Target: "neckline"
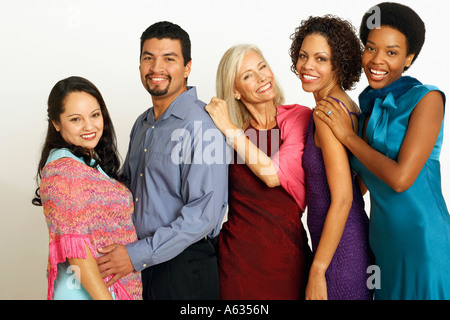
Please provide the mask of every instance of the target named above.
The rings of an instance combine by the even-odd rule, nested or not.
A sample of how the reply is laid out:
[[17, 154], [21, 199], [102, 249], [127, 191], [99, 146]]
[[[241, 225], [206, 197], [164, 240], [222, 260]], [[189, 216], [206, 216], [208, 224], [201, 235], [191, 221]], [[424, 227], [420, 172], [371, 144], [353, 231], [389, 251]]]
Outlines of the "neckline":
[[246, 131], [250, 129], [253, 129], [257, 131], [269, 131], [275, 129], [279, 129], [278, 123], [276, 120], [276, 123], [274, 127], [269, 129], [258, 129], [252, 126], [250, 122], [249, 124], [245, 130], [243, 131]]

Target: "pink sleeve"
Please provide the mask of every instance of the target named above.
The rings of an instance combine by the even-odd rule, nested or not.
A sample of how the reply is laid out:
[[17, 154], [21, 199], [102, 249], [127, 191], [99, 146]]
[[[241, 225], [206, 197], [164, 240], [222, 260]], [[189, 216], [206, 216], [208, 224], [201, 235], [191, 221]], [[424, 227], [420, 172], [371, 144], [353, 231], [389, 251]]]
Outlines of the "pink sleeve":
[[271, 158], [277, 170], [278, 176], [281, 184], [285, 189], [296, 201], [303, 212], [306, 206], [305, 191], [305, 176], [302, 164], [302, 158], [305, 145], [306, 128], [312, 113], [312, 109], [299, 105], [277, 106], [278, 113], [277, 120], [280, 131], [281, 138], [283, 142], [278, 152]]

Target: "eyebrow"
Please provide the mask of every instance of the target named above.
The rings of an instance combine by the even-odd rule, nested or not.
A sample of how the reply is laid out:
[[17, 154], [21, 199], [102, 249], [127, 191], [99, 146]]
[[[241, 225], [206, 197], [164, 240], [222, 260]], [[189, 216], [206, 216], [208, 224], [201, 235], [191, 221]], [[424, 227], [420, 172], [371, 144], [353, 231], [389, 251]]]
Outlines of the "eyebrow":
[[[315, 56], [319, 54], [324, 54], [328, 56], [330, 56], [327, 52], [323, 51], [321, 51], [314, 54], [314, 56]], [[303, 52], [309, 55], [309, 53], [303, 49], [301, 49], [300, 52]]]
[[[241, 76], [248, 72], [252, 70], [253, 69], [249, 69], [244, 71], [239, 75]], [[263, 59], [262, 61], [258, 63], [257, 67], [258, 67], [262, 64], [266, 63], [265, 59], [264, 61]]]
[[[81, 114], [70, 114], [72, 115], [68, 115], [67, 118], [75, 116], [81, 116]], [[90, 113], [90, 114], [95, 113], [93, 112], [101, 111], [101, 108], [97, 108]]]
[[[166, 52], [168, 53], [164, 53], [163, 56], [170, 56], [179, 57], [177, 56], [179, 55], [174, 52]], [[150, 52], [146, 51], [145, 50], [142, 54], [143, 57], [145, 55], [154, 56], [154, 54]]]
[[[388, 48], [402, 48], [398, 45], [390, 45], [388, 46], [386, 47]], [[373, 45], [375, 45], [377, 44], [372, 41], [368, 40], [367, 39], [367, 43], [369, 43]]]

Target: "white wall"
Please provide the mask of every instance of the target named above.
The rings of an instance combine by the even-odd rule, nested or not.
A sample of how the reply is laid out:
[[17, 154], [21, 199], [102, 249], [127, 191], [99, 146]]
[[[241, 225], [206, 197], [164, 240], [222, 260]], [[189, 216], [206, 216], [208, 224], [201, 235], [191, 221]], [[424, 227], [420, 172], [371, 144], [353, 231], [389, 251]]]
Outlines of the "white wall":
[[[207, 101], [214, 95], [216, 67], [223, 53], [231, 46], [238, 43], [254, 43], [261, 48], [285, 91], [287, 102], [313, 106], [313, 97], [302, 92], [300, 82], [290, 70], [289, 37], [302, 20], [310, 16], [331, 13], [350, 20], [357, 28], [364, 12], [379, 1], [323, 0], [319, 2], [295, 0], [238, 0], [216, 1], [212, 0], [128, 1], [23, 0], [19, 1], [1, 1], [0, 6], [0, 122], [1, 165], [0, 182], [0, 299], [45, 299], [47, 286], [45, 274], [48, 248], [48, 235], [42, 209], [30, 204], [36, 186], [34, 179], [41, 146], [46, 130], [46, 100], [51, 89], [57, 81], [71, 75], [80, 75], [94, 82], [103, 94], [115, 125], [121, 155], [125, 157], [129, 132], [136, 117], [151, 105], [150, 95], [141, 86], [138, 71], [140, 34], [155, 21], [168, 20], [180, 25], [191, 35], [193, 63], [189, 84], [197, 86], [200, 99]], [[409, 5], [419, 13], [425, 22], [428, 30], [427, 39], [421, 55], [408, 73], [425, 83], [434, 84], [449, 94], [448, 65], [449, 42], [443, 38], [448, 28], [445, 22], [447, 18], [443, 0], [398, 1]], [[450, 158], [448, 137], [444, 144], [442, 158], [444, 196], [450, 201], [450, 169], [446, 165]], [[355, 100], [367, 83], [364, 76], [362, 82], [351, 94]], [[446, 126], [450, 125], [448, 116]]]

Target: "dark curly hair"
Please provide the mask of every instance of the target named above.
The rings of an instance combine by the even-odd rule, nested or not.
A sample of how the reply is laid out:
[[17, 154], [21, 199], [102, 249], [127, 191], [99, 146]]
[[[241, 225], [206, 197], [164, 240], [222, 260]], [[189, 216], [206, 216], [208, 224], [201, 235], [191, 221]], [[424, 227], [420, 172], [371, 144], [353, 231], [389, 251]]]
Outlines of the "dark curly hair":
[[[363, 16], [360, 27], [360, 38], [363, 43], [366, 44], [369, 34], [373, 27], [384, 26], [388, 26], [401, 32], [406, 37], [408, 49], [406, 55], [415, 54], [411, 64], [416, 60], [421, 50], [425, 40], [425, 34], [426, 32], [424, 23], [417, 13], [408, 6], [396, 3], [388, 2], [383, 2], [373, 7]], [[368, 21], [377, 12], [375, 8], [378, 8], [380, 21], [376, 22], [373, 24]], [[405, 71], [410, 67], [405, 67]]]
[[347, 90], [353, 89], [356, 84], [360, 79], [362, 71], [362, 57], [363, 47], [358, 37], [355, 29], [351, 23], [338, 17], [331, 15], [326, 15], [322, 17], [310, 17], [306, 20], [303, 20], [300, 25], [290, 37], [293, 42], [289, 51], [292, 63], [291, 70], [297, 75], [296, 65], [298, 60], [300, 50], [304, 39], [307, 35], [314, 34], [319, 34], [325, 37], [331, 49], [332, 53], [331, 61], [334, 69], [336, 70], [342, 89]]

